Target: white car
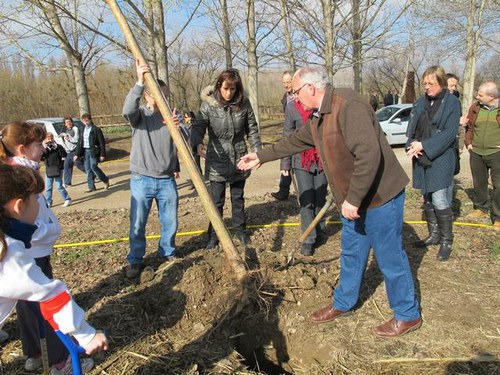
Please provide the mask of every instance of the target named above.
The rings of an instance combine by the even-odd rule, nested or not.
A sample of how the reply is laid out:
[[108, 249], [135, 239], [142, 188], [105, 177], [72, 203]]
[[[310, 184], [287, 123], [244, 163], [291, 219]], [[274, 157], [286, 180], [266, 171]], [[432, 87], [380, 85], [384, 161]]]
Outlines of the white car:
[[383, 131], [390, 145], [396, 145], [405, 144], [407, 141], [406, 133], [410, 114], [413, 104], [398, 104], [396, 105], [390, 105], [382, 108], [376, 111], [376, 115]]
[[[64, 118], [59, 117], [57, 118], [41, 118], [28, 120], [25, 122], [33, 123], [44, 126], [46, 131], [52, 133], [56, 142], [62, 146], [64, 146], [62, 139], [58, 134], [63, 133], [67, 130], [64, 125]], [[72, 118], [73, 122], [80, 130], [80, 135], [83, 129], [84, 125], [78, 118]]]

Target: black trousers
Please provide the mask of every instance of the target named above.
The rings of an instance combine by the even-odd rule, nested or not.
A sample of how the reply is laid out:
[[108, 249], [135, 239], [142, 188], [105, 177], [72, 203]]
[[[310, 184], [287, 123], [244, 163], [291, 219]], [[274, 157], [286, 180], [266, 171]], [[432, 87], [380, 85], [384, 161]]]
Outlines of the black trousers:
[[[470, 166], [472, 174], [474, 190], [474, 196], [473, 203], [475, 209], [480, 209], [486, 212], [490, 211], [492, 221], [495, 222], [500, 220], [500, 151], [490, 155], [485, 156], [479, 155], [472, 151], [470, 153]], [[490, 176], [493, 187], [490, 197], [488, 190], [488, 180]]]
[[287, 176], [285, 176], [281, 175], [279, 185], [279, 190], [278, 192], [280, 195], [288, 197], [290, 192], [290, 186], [292, 182], [292, 179], [290, 174]]
[[[229, 184], [232, 209], [232, 218], [233, 228], [235, 232], [244, 231], [246, 223], [244, 204], [244, 187], [247, 180], [243, 180]], [[223, 209], [225, 201], [226, 189], [226, 182], [211, 181], [210, 182], [210, 192], [212, 199], [222, 217], [223, 215]], [[208, 231], [209, 235], [212, 235], [215, 231], [210, 223]]]
[[[16, 307], [18, 322], [19, 332], [22, 346], [23, 354], [29, 357], [35, 357], [41, 354], [38, 320], [37, 314], [42, 317], [38, 304], [35, 305], [35, 312], [29, 304], [25, 301], [19, 301]], [[59, 339], [51, 326], [45, 320], [44, 324], [49, 360], [49, 364], [56, 364], [61, 362], [67, 358], [69, 353], [64, 345]], [[50, 261], [50, 256], [40, 258], [36, 258], [35, 261], [38, 266], [47, 277], [53, 279], [52, 268]]]

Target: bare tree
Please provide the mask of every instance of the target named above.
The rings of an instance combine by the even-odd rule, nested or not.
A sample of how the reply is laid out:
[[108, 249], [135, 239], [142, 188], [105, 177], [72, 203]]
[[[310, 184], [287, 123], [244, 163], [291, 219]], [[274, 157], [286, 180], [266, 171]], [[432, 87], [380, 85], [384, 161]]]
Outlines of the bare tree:
[[477, 60], [480, 54], [486, 59], [492, 56], [498, 56], [500, 49], [500, 44], [498, 40], [498, 19], [500, 19], [500, 8], [497, 0], [461, 0], [442, 2], [434, 1], [430, 2], [421, 0], [417, 4], [415, 15], [420, 21], [420, 38], [432, 38], [435, 48], [440, 50], [435, 55], [434, 63], [451, 59], [455, 61], [464, 61], [463, 87], [462, 106], [463, 111], [467, 110], [473, 99], [474, 92]]
[[[102, 52], [106, 46], [93, 34], [85, 33], [78, 24], [65, 17], [68, 12], [80, 12], [81, 3], [71, 2], [57, 2], [53, 0], [30, 0], [11, 8], [4, 4], [3, 24], [2, 31], [17, 48], [23, 56], [29, 59], [41, 69], [54, 69], [54, 66], [48, 67], [46, 58], [50, 52], [51, 41], [56, 40], [56, 46], [62, 50], [68, 62], [67, 66], [61, 68], [71, 70], [80, 114], [91, 111], [87, 85], [86, 76], [99, 61]], [[102, 7], [94, 9], [96, 18], [94, 27], [98, 28], [102, 19], [99, 15], [103, 11]], [[33, 48], [31, 42], [40, 41], [39, 48]], [[26, 15], [30, 15], [30, 19], [27, 19]], [[10, 9], [10, 15], [6, 10]]]

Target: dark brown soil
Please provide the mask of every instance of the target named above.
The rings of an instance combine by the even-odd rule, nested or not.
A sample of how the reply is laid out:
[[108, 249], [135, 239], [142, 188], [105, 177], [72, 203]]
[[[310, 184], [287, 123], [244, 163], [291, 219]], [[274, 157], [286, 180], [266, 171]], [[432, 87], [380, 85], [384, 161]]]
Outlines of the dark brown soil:
[[[55, 207], [64, 228], [59, 244], [75, 244], [55, 249], [53, 258], [54, 274], [68, 284], [77, 302], [88, 311], [88, 319], [96, 327], [106, 329], [111, 341], [110, 352], [97, 357], [98, 366], [92, 374], [249, 374], [253, 373], [340, 374], [498, 374], [500, 349], [499, 236], [485, 221], [476, 221], [479, 227], [458, 224], [468, 221], [466, 215], [470, 210], [470, 177], [459, 175], [454, 209], [457, 215], [454, 250], [448, 263], [435, 261], [436, 246], [425, 250], [414, 247], [413, 242], [426, 233], [424, 225], [410, 221], [420, 220], [418, 193], [410, 188], [407, 193], [404, 233], [404, 244], [411, 262], [424, 321], [422, 329], [395, 340], [379, 340], [371, 332], [372, 327], [390, 318], [391, 310], [387, 302], [383, 279], [373, 259], [369, 262], [359, 303], [353, 316], [323, 325], [313, 325], [308, 316], [316, 309], [329, 304], [339, 273], [340, 227], [335, 210], [329, 212], [325, 239], [312, 258], [297, 254], [291, 267], [284, 268], [288, 254], [298, 247], [299, 228], [283, 224], [299, 224], [298, 208], [295, 196], [284, 202], [276, 202], [267, 194], [277, 188], [277, 167], [256, 171], [250, 179], [246, 192], [247, 221], [251, 228], [252, 245], [246, 249], [236, 241], [237, 248], [252, 274], [247, 288], [249, 299], [241, 306], [241, 288], [237, 283], [221, 249], [207, 251], [205, 234], [197, 232], [206, 229], [208, 221], [196, 193], [188, 190], [184, 180], [179, 180], [180, 192], [178, 251], [179, 259], [162, 264], [155, 255], [157, 237], [149, 240], [146, 261], [156, 272], [153, 280], [144, 284], [128, 280], [124, 272], [128, 250], [128, 221], [127, 163], [117, 161], [128, 154], [129, 141], [124, 139], [111, 144], [116, 153], [104, 167], [112, 179], [113, 187], [108, 191], [100, 190], [92, 199], [80, 194], [85, 187], [81, 175], [70, 192], [76, 204], [67, 209]], [[24, 374], [23, 361], [14, 318], [4, 327], [13, 337], [3, 346], [1, 374]], [[147, 234], [153, 236], [160, 232], [155, 209], [148, 223]], [[278, 126], [263, 130], [267, 139], [276, 139]], [[230, 205], [227, 201], [224, 215], [226, 223], [230, 227]], [[77, 244], [110, 239], [117, 241], [103, 244]]]

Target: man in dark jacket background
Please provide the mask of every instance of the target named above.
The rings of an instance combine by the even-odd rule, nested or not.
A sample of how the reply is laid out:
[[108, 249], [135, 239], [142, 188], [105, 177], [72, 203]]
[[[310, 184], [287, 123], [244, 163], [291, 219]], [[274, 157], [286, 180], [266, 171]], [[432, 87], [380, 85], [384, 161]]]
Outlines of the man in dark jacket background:
[[[292, 175], [286, 171], [280, 168], [280, 175], [279, 190], [276, 192], [272, 192], [271, 196], [278, 200], [284, 200], [288, 199], [291, 185], [292, 181]], [[281, 100], [282, 107], [284, 113], [289, 102], [293, 101], [293, 95], [291, 95], [292, 87], [292, 72], [287, 70], [283, 73], [282, 77], [282, 81], [283, 87], [285, 91]]]
[[333, 294], [333, 303], [313, 313], [310, 319], [316, 323], [326, 323], [349, 314], [357, 302], [371, 247], [384, 277], [388, 298], [395, 317], [373, 329], [378, 337], [397, 337], [419, 328], [422, 322], [414, 288], [413, 279], [406, 254], [402, 247], [402, 234], [405, 187], [409, 180], [389, 145], [368, 102], [351, 89], [334, 89], [322, 68], [304, 67], [295, 73], [292, 83], [294, 96], [306, 110], [311, 109], [316, 112], [306, 126], [272, 146], [242, 157], [238, 166], [243, 169], [255, 169], [262, 163], [300, 152], [314, 146], [319, 150], [324, 170], [342, 216], [341, 267], [339, 283]]
[[84, 193], [89, 193], [96, 190], [95, 183], [95, 178], [97, 177], [104, 183], [105, 189], [109, 189], [109, 179], [101, 169], [99, 168], [98, 163], [104, 161], [106, 156], [105, 141], [102, 130], [93, 124], [90, 114], [84, 114], [81, 118], [85, 126], [78, 144], [74, 158], [74, 161], [82, 157], [84, 158], [84, 166], [87, 176], [88, 189]]

